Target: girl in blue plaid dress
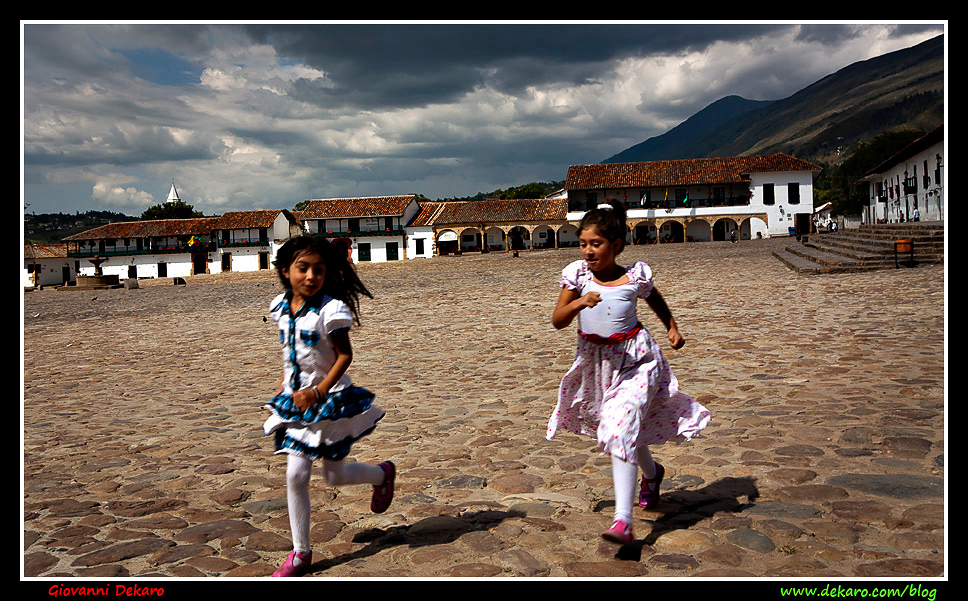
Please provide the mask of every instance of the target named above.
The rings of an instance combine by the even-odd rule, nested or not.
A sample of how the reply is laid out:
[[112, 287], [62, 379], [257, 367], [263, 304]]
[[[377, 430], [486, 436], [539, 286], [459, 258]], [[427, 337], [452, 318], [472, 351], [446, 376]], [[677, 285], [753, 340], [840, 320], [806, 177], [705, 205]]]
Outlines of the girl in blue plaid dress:
[[271, 413], [264, 425], [265, 435], [274, 435], [276, 453], [287, 454], [287, 497], [294, 549], [273, 576], [299, 576], [311, 566], [309, 479], [313, 461], [321, 459], [326, 480], [330, 485], [369, 484], [373, 486], [371, 509], [378, 513], [387, 510], [393, 495], [395, 466], [389, 461], [374, 465], [344, 461], [354, 443], [373, 430], [385, 412], [373, 402], [374, 395], [366, 389], [353, 385], [346, 372], [352, 360], [349, 332], [354, 323], [359, 324], [358, 303], [360, 296], [372, 296], [358, 278], [345, 252], [321, 237], [299, 236], [286, 242], [278, 251], [275, 266], [286, 291], [274, 298], [270, 306], [271, 319], [279, 328], [284, 371], [278, 394], [266, 404]]

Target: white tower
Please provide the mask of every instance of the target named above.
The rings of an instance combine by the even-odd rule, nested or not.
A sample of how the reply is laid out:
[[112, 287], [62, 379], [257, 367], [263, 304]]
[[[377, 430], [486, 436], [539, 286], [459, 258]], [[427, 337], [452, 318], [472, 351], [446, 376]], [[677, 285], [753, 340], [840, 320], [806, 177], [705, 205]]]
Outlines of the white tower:
[[181, 202], [175, 187], [174, 181], [173, 179], [172, 185], [167, 197], [166, 202], [169, 203]]

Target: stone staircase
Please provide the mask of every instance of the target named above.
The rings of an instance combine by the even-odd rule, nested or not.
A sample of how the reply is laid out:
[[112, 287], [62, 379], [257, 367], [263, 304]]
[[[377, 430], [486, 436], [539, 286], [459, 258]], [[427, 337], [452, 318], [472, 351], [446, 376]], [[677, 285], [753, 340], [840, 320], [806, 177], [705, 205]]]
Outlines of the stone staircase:
[[[851, 229], [835, 233], [813, 234], [803, 237], [800, 242], [788, 246], [784, 249], [774, 251], [774, 255], [791, 269], [802, 274], [841, 273], [914, 266], [932, 263], [944, 263], [944, 222], [915, 222], [895, 224], [863, 225], [858, 229]], [[899, 240], [909, 240], [913, 242], [913, 253], [895, 253], [895, 242]]]

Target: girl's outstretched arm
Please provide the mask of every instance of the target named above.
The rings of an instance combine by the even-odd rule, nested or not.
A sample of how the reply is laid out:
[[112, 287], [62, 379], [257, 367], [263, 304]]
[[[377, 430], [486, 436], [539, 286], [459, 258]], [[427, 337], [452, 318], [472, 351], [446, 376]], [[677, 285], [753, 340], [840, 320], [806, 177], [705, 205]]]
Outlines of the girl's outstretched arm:
[[587, 307], [593, 307], [599, 303], [601, 299], [597, 292], [590, 292], [579, 298], [578, 292], [563, 287], [560, 294], [558, 302], [552, 316], [552, 323], [558, 330], [567, 327], [571, 323], [581, 310]]
[[674, 318], [669, 308], [664, 299], [655, 287], [646, 298], [647, 303], [667, 329], [669, 342], [673, 349], [679, 349], [684, 346], [685, 340], [679, 332]]
[[304, 410], [312, 406], [320, 399], [324, 399], [332, 386], [336, 384], [345, 373], [352, 362], [353, 353], [349, 338], [349, 329], [341, 329], [333, 332], [329, 335], [334, 347], [336, 358], [332, 367], [324, 378], [316, 386], [303, 389], [294, 393], [292, 399], [297, 408]]

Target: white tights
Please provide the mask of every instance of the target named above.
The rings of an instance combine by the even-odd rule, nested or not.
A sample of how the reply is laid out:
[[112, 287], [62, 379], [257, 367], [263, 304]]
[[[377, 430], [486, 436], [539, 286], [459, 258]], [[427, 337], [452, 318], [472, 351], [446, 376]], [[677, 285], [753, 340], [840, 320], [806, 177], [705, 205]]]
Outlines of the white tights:
[[[309, 484], [312, 464], [312, 460], [304, 457], [289, 454], [287, 465], [287, 496], [294, 551], [304, 554], [310, 551], [309, 533], [310, 511]], [[346, 463], [342, 461], [323, 460], [323, 470], [327, 483], [334, 486], [357, 484], [381, 485], [386, 477], [383, 470], [380, 466], [358, 463]]]
[[612, 456], [613, 485], [615, 496], [615, 508], [614, 519], [632, 523], [632, 511], [635, 497], [638, 472], [638, 467], [642, 467], [643, 475], [649, 479], [655, 478], [656, 468], [649, 449], [645, 444], [637, 447], [636, 457], [638, 465], [617, 458]]

